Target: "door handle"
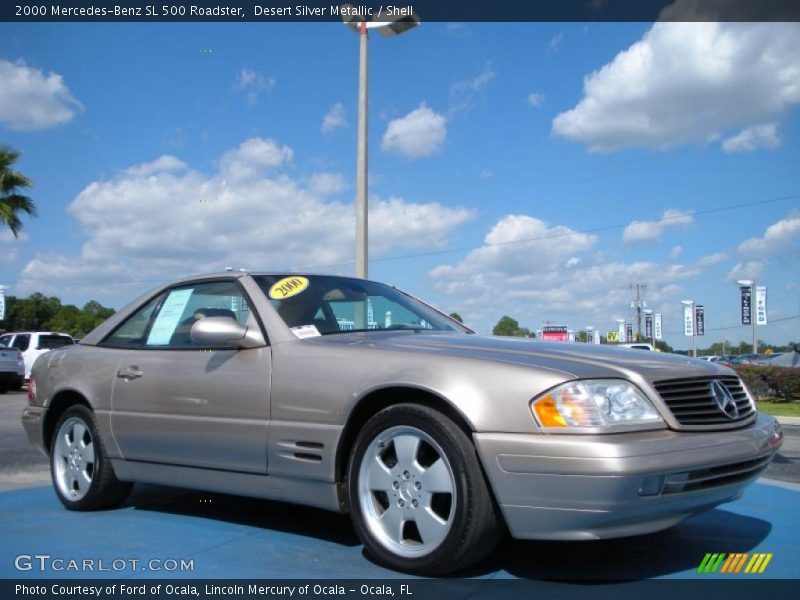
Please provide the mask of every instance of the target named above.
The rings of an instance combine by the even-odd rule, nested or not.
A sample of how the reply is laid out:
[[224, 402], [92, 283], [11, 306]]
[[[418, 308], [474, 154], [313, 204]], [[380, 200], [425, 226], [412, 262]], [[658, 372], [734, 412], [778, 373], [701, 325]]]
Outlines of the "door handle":
[[143, 373], [138, 367], [134, 365], [129, 367], [125, 369], [119, 369], [117, 372], [117, 377], [127, 380], [131, 380], [137, 378], [142, 377]]

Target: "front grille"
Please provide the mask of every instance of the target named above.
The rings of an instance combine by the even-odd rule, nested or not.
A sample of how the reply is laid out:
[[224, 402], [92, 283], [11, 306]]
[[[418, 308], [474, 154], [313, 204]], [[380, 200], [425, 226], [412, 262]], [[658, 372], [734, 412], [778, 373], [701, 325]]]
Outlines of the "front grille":
[[766, 456], [754, 460], [719, 466], [692, 471], [667, 475], [665, 481], [662, 494], [671, 494], [701, 490], [740, 482], [756, 476], [768, 466], [771, 456]]
[[[727, 425], [747, 419], [753, 415], [754, 411], [741, 381], [736, 376], [723, 376], [721, 377], [702, 377], [667, 380], [653, 383], [655, 388], [680, 425], [691, 426]], [[738, 410], [738, 415], [730, 416], [721, 409], [713, 393], [712, 384], [716, 381], [720, 382], [730, 393]]]

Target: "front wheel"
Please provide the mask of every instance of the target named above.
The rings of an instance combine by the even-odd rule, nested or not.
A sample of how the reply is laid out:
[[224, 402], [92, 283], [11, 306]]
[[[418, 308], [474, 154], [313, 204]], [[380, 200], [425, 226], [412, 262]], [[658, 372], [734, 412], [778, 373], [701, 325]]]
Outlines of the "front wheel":
[[351, 512], [355, 527], [369, 555], [381, 563], [394, 569], [427, 575], [438, 575], [453, 572], [475, 563], [492, 551], [503, 531], [471, 440], [460, 428], [440, 412], [421, 405], [403, 404], [384, 409], [366, 423], [356, 441], [348, 467], [348, 488]]
[[93, 413], [84, 405], [75, 405], [64, 412], [56, 426], [50, 449], [51, 475], [57, 495], [66, 508], [79, 511], [96, 510], [113, 507], [123, 502], [130, 490], [132, 484], [120, 481], [116, 478], [95, 424]]

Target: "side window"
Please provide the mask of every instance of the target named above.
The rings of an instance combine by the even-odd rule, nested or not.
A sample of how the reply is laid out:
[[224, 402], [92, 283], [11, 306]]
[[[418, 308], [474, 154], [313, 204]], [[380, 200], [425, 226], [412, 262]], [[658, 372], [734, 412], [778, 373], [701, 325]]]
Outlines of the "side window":
[[17, 335], [13, 343], [13, 347], [17, 348], [21, 351], [25, 351], [29, 348], [30, 342], [30, 335], [26, 334], [20, 334], [22, 335]]
[[201, 347], [193, 341], [190, 334], [192, 326], [198, 320], [209, 317], [228, 317], [248, 327], [259, 327], [243, 293], [237, 284], [232, 281], [202, 283], [172, 289], [167, 294], [147, 334], [144, 346], [150, 348], [180, 349]]
[[102, 341], [100, 345], [105, 346], [128, 347], [135, 347], [142, 346], [145, 338], [150, 321], [156, 309], [164, 297], [162, 294], [149, 302], [135, 312], [126, 320], [109, 336]]
[[3, 335], [5, 336], [0, 336], [0, 346], [8, 347], [10, 343], [12, 336], [10, 335]]

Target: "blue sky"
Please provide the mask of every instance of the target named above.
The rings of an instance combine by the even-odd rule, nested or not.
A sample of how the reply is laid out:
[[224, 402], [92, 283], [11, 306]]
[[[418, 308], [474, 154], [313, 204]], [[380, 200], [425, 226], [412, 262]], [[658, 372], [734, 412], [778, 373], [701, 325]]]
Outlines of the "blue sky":
[[[707, 336], [700, 342], [750, 340], [750, 328], [738, 326], [737, 277], [754, 277], [769, 288], [769, 326], [759, 328], [759, 337], [775, 344], [798, 338], [800, 315], [800, 166], [797, 24], [425, 24], [399, 38], [371, 38], [370, 107], [371, 278], [395, 284], [449, 312], [455, 310], [482, 333], [507, 313], [534, 330], [545, 322], [612, 329], [616, 318], [630, 318], [630, 283], [646, 282], [648, 306], [662, 312], [667, 341], [679, 349], [691, 343], [681, 335], [680, 300], [689, 298], [706, 306]], [[145, 289], [174, 276], [232, 266], [353, 273], [357, 36], [339, 24], [0, 24], [0, 29], [0, 141], [24, 152], [17, 167], [34, 180], [40, 218], [27, 221], [19, 241], [0, 233], [0, 282], [15, 296], [41, 291], [78, 304], [94, 298], [117, 308]]]

